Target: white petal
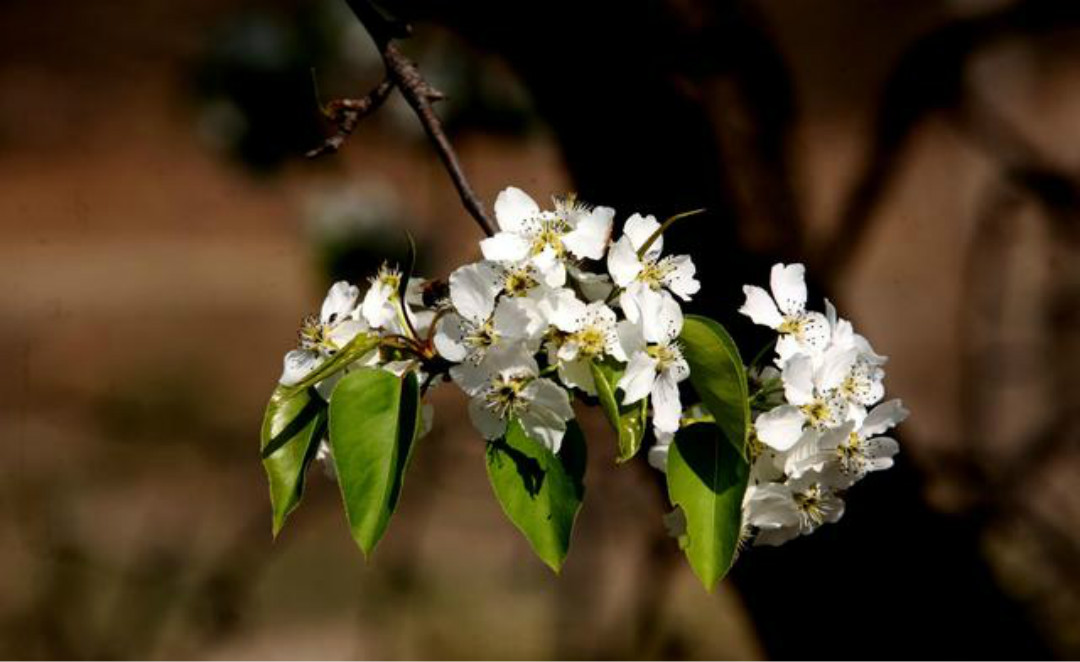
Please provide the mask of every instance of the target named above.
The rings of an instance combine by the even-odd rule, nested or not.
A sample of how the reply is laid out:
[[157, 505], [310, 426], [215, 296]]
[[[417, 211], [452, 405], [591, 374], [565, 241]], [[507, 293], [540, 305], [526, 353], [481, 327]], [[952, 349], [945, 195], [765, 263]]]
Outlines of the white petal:
[[499, 193], [495, 202], [494, 209], [497, 221], [502, 231], [516, 232], [520, 230], [524, 221], [537, 215], [540, 211], [536, 202], [525, 192], [515, 187], [508, 187]]
[[748, 317], [756, 324], [763, 325], [775, 329], [780, 326], [783, 320], [771, 296], [762, 288], [746, 284], [743, 289], [747, 301], [738, 311]]
[[498, 262], [514, 262], [522, 260], [528, 256], [530, 247], [528, 240], [520, 234], [503, 231], [481, 241], [480, 247], [485, 259]]
[[448, 361], [456, 363], [465, 359], [467, 355], [467, 350], [463, 342], [466, 331], [464, 319], [455, 313], [450, 313], [442, 318], [437, 328], [433, 341], [436, 349], [440, 355]]
[[887, 437], [876, 437], [867, 441], [865, 453], [871, 471], [887, 469], [893, 465], [893, 458], [899, 451], [899, 445], [894, 439]]
[[656, 377], [656, 371], [657, 361], [642, 350], [631, 356], [623, 376], [616, 386], [624, 392], [623, 404], [630, 404], [638, 401], [647, 396], [651, 390]]
[[486, 360], [478, 365], [468, 362], [456, 364], [450, 368], [450, 375], [454, 382], [468, 395], [475, 396], [481, 393], [488, 387], [492, 372], [490, 364]]
[[662, 432], [669, 432], [673, 433], [678, 430], [682, 411], [678, 385], [667, 372], [660, 374], [655, 380], [651, 390], [652, 402], [654, 412], [653, 427]]
[[772, 293], [780, 310], [785, 314], [793, 315], [804, 311], [807, 298], [807, 290], [805, 282], [805, 267], [801, 264], [785, 265], [781, 263], [773, 266], [771, 271], [770, 282]]
[[860, 435], [864, 437], [871, 437], [879, 434], [893, 427], [906, 419], [910, 412], [905, 408], [900, 399], [893, 399], [874, 407], [868, 414], [862, 423]]
[[550, 287], [561, 287], [565, 284], [566, 278], [566, 269], [563, 261], [559, 259], [554, 249], [549, 246], [543, 249], [540, 253], [532, 258], [532, 262], [541, 276], [544, 283]]
[[685, 255], [666, 257], [663, 261], [670, 269], [663, 280], [663, 285], [673, 293], [685, 301], [689, 301], [693, 295], [700, 291], [701, 284], [695, 277], [696, 269], [690, 257]]
[[[625, 223], [623, 229], [623, 234], [631, 240], [633, 249], [635, 253], [662, 225], [651, 215], [643, 217], [635, 212]], [[662, 234], [650, 247], [645, 257], [655, 259], [662, 253], [663, 239]]]
[[351, 319], [346, 319], [336, 324], [328, 330], [327, 337], [337, 349], [343, 348], [358, 335], [367, 331], [367, 325], [362, 321]]
[[498, 269], [490, 263], [479, 262], [459, 267], [449, 277], [450, 298], [454, 308], [465, 318], [477, 324], [483, 323], [489, 318], [493, 310], [496, 296], [502, 290]]
[[858, 355], [858, 351], [854, 348], [834, 348], [830, 347], [822, 357], [822, 363], [815, 381], [822, 392], [832, 390], [840, 385], [850, 373]]
[[379, 329], [387, 325], [395, 316], [395, 310], [390, 300], [396, 295], [390, 285], [380, 282], [374, 282], [367, 292], [362, 303], [361, 310], [363, 317], [372, 328]]
[[667, 461], [670, 449], [670, 443], [665, 444], [657, 443], [650, 447], [647, 454], [648, 464], [658, 470], [666, 473], [667, 465]]
[[561, 443], [566, 429], [565, 421], [560, 420], [547, 410], [531, 408], [520, 414], [519, 420], [527, 436], [545, 446], [554, 453], [558, 453], [561, 447]]
[[568, 266], [568, 273], [577, 283], [581, 292], [588, 301], [605, 301], [614, 288], [610, 277], [606, 274], [597, 274], [583, 270], [573, 266]]
[[817, 312], [808, 312], [803, 314], [802, 321], [802, 336], [801, 343], [803, 347], [813, 352], [819, 352], [824, 350], [828, 347], [831, 337], [831, 331], [825, 316]]
[[758, 416], [755, 422], [758, 438], [767, 445], [779, 451], [787, 451], [801, 438], [804, 421], [804, 415], [798, 407], [791, 405], [783, 405]]
[[469, 401], [468, 412], [472, 423], [485, 439], [492, 440], [504, 436], [506, 429], [506, 421], [498, 417], [487, 407], [482, 399], [474, 398]]
[[683, 314], [677, 301], [666, 291], [655, 291], [642, 283], [634, 283], [628, 291], [633, 297], [641, 311], [641, 321], [644, 337], [648, 342], [666, 344], [678, 337], [683, 325]]
[[338, 281], [332, 285], [322, 305], [320, 316], [321, 322], [325, 324], [332, 324], [340, 320], [350, 317], [356, 307], [359, 296], [359, 288], [345, 281]]
[[323, 361], [318, 353], [312, 350], [305, 350], [298, 349], [287, 352], [283, 360], [283, 370], [279, 380], [282, 385], [291, 386], [300, 382], [318, 366]]
[[642, 264], [629, 237], [625, 236], [614, 243], [607, 256], [607, 268], [615, 284], [620, 287], [625, 287], [633, 282], [642, 269]]
[[563, 421], [573, 418], [573, 413], [568, 392], [549, 379], [540, 378], [531, 382], [525, 389], [525, 396], [531, 400], [531, 408], [540, 407], [549, 411]]
[[647, 344], [644, 338], [640, 324], [633, 323], [628, 320], [623, 320], [617, 323], [616, 331], [619, 342], [626, 356], [631, 356], [640, 351], [644, 351]]
[[562, 238], [563, 243], [570, 252], [578, 258], [598, 260], [603, 257], [605, 249], [610, 238], [615, 210], [609, 207], [596, 207], [589, 213], [583, 216], [579, 221], [576, 228]]
[[797, 354], [789, 359], [784, 365], [782, 373], [782, 379], [786, 398], [789, 403], [796, 405], [805, 405], [811, 403], [814, 399], [814, 372], [812, 359], [806, 354]]
[[580, 329], [587, 309], [587, 304], [576, 297], [573, 291], [567, 288], [561, 288], [544, 292], [537, 302], [540, 313], [546, 322], [567, 333], [571, 333]]
[[595, 384], [589, 360], [564, 360], [559, 363], [558, 370], [558, 374], [560, 379], [566, 386], [579, 389], [594, 397], [597, 393]]

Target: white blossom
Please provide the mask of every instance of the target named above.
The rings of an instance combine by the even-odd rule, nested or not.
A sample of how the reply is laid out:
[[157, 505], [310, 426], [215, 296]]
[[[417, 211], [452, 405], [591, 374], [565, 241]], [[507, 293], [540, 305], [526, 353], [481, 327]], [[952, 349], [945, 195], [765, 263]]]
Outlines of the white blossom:
[[546, 285], [559, 288], [565, 284], [567, 265], [578, 259], [598, 260], [602, 258], [610, 237], [614, 210], [607, 207], [589, 208], [572, 200], [557, 200], [555, 211], [541, 211], [535, 200], [519, 189], [510, 186], [497, 196], [494, 208], [500, 231], [481, 242], [481, 249], [486, 259], [503, 263], [527, 263], [537, 270]]
[[287, 386], [299, 383], [328, 357], [334, 355], [361, 333], [368, 331], [367, 325], [358, 316], [356, 307], [360, 289], [344, 281], [338, 281], [331, 286], [321, 308], [319, 315], [306, 317], [299, 332], [299, 348], [285, 354], [280, 383]]
[[678, 384], [689, 377], [689, 367], [676, 340], [682, 326], [682, 313], [673, 299], [661, 299], [652, 325], [635, 324], [625, 321], [620, 324], [620, 337], [625, 352], [629, 359], [623, 375], [616, 386], [623, 391], [623, 404], [630, 404], [650, 396], [653, 410], [653, 424], [658, 436], [673, 433], [678, 430], [682, 409]]
[[517, 419], [530, 438], [543, 444], [553, 452], [558, 452], [566, 427], [566, 422], [574, 417], [567, 391], [551, 380], [540, 376], [538, 366], [532, 355], [518, 346], [490, 354], [481, 365], [460, 364], [451, 370], [455, 381], [470, 396], [469, 413], [474, 425], [486, 439], [497, 439], [504, 436], [510, 419]]
[[785, 471], [796, 478], [806, 471], [816, 471], [829, 477], [832, 483], [841, 487], [849, 487], [868, 473], [890, 468], [893, 463], [892, 457], [900, 450], [896, 440], [879, 435], [903, 421], [909, 413], [903, 406], [900, 400], [891, 400], [872, 409], [861, 422], [848, 421], [838, 427], [820, 431], [809, 431], [790, 452], [785, 461]]
[[617, 331], [617, 318], [615, 312], [602, 302], [593, 302], [587, 306], [580, 320], [577, 330], [567, 334], [555, 334], [553, 341], [549, 343], [549, 360], [556, 365], [560, 379], [566, 386], [578, 388], [591, 395], [596, 395], [596, 388], [590, 364], [608, 357], [620, 362], [625, 362], [627, 358]]
[[843, 516], [844, 504], [831, 485], [817, 472], [807, 472], [800, 477], [783, 483], [768, 483], [748, 487], [743, 504], [745, 523], [757, 530], [755, 545], [780, 545], [801, 535], [809, 534], [825, 523], [835, 523]]
[[775, 264], [771, 270], [770, 283], [772, 294], [757, 286], [747, 285], [743, 288], [747, 301], [738, 311], [749, 317], [754, 323], [772, 328], [781, 334], [777, 342], [777, 352], [781, 363], [797, 352], [801, 352], [812, 355], [823, 350], [829, 344], [831, 329], [828, 321], [822, 313], [806, 311], [807, 291], [805, 280], [805, 267], [801, 264]]
[[[640, 323], [647, 328], [655, 322], [649, 314], [664, 305], [664, 299], [672, 300], [672, 293], [687, 302], [701, 287], [695, 276], [695, 267], [690, 257], [685, 255], [661, 257], [663, 246], [663, 236], [658, 236], [642, 256], [637, 253], [661, 226], [654, 217], [634, 214], [625, 223], [622, 237], [614, 243], [608, 254], [607, 267], [614, 283], [623, 290], [619, 298], [620, 305], [627, 319], [634, 323]], [[647, 331], [654, 336], [661, 334], [656, 329]]]

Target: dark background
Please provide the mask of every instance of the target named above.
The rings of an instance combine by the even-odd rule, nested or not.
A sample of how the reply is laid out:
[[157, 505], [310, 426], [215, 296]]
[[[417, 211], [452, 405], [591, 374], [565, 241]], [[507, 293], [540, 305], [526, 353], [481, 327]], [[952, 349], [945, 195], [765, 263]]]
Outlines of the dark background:
[[256, 446], [262, 409], [302, 315], [317, 309], [330, 278], [362, 280], [408, 229], [421, 241], [426, 275], [439, 276], [474, 256], [479, 237], [409, 110], [398, 97], [363, 123], [342, 153], [311, 162], [301, 156], [332, 129], [319, 116], [312, 68], [321, 100], [365, 94], [382, 76], [377, 52], [342, 2], [8, 2], [0, 8], [0, 357], [0, 420], [7, 459], [0, 468], [0, 656], [35, 658], [654, 657], [1074, 657], [1080, 654], [1080, 502], [1075, 489], [1080, 388], [1080, 218], [1080, 5], [1072, 2], [959, 0], [784, 2], [391, 2], [382, 7], [415, 22], [415, 35], [400, 44], [449, 98], [438, 106], [471, 180], [486, 202], [511, 183], [541, 199], [568, 190], [627, 214], [710, 210], [674, 227], [669, 246], [693, 253], [705, 286], [693, 309], [724, 320], [750, 354], [765, 337], [735, 315], [743, 282], [763, 282], [776, 259], [807, 262], [816, 306], [827, 294], [891, 360], [887, 388], [913, 411], [900, 433], [900, 465], [855, 487], [842, 522], [780, 549], [750, 549], [715, 595], [704, 594], [664, 530], [653, 475], [645, 466], [614, 468], [610, 434], [594, 413], [581, 412], [590, 444], [587, 499], [563, 576], [553, 577], [503, 519], [483, 475], [483, 446], [467, 426], [463, 399], [449, 388], [435, 393], [436, 427], [417, 452], [398, 515], [370, 566], [349, 540], [334, 485], [314, 470], [305, 503], [274, 544]]

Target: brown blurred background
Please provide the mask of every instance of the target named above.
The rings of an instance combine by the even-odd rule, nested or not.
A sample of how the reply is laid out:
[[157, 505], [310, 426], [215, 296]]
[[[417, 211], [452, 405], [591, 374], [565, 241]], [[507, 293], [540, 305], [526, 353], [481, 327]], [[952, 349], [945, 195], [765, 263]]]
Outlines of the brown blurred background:
[[475, 188], [488, 203], [508, 183], [543, 197], [568, 190], [619, 210], [665, 214], [706, 205], [709, 215], [676, 227], [671, 243], [694, 254], [706, 283], [696, 309], [724, 319], [748, 347], [762, 338], [734, 315], [742, 282], [763, 282], [774, 259], [807, 261], [819, 296], [828, 294], [891, 361], [886, 387], [910, 407], [899, 467], [854, 489], [842, 522], [779, 550], [750, 550], [714, 596], [704, 594], [663, 530], [653, 477], [645, 468], [613, 468], [610, 434], [592, 415], [584, 415], [591, 453], [587, 497], [563, 576], [552, 577], [503, 518], [484, 476], [482, 449], [452, 388], [436, 393], [436, 429], [419, 447], [398, 514], [373, 563], [365, 565], [345, 526], [336, 487], [315, 468], [304, 504], [273, 544], [265, 484], [256, 449], [262, 409], [302, 315], [316, 309], [332, 277], [360, 279], [386, 255], [401, 252], [400, 227], [419, 237], [426, 275], [439, 276], [475, 255], [478, 236], [407, 107], [397, 99], [363, 123], [342, 153], [311, 162], [301, 156], [331, 130], [320, 121], [311, 70], [325, 99], [364, 94], [382, 75], [377, 52], [342, 2], [83, 2], [8, 0], [0, 8], [0, 355], [0, 420], [6, 457], [0, 466], [0, 657], [106, 658], [981, 657], [1080, 656], [1080, 498], [1076, 489], [1080, 353], [1080, 6], [1073, 2], [988, 0], [658, 1], [622, 3], [391, 2], [384, 7], [416, 23], [416, 35], [401, 45], [450, 99], [438, 106]]

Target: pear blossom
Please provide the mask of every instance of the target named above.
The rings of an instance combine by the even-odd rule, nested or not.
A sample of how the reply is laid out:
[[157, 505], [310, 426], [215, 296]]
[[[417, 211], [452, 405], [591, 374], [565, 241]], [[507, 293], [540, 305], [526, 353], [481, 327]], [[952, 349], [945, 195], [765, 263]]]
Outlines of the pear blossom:
[[801, 264], [785, 265], [781, 263], [773, 266], [770, 277], [771, 294], [760, 287], [746, 284], [743, 289], [747, 301], [738, 311], [751, 319], [754, 323], [772, 328], [781, 334], [777, 342], [777, 354], [781, 363], [797, 352], [813, 355], [821, 351], [829, 344], [831, 330], [828, 319], [823, 314], [806, 310], [807, 292], [805, 281], [805, 267]]
[[567, 265], [578, 259], [598, 260], [602, 258], [610, 237], [614, 210], [608, 207], [589, 208], [571, 199], [556, 200], [555, 211], [542, 211], [530, 196], [518, 188], [508, 187], [497, 196], [494, 208], [500, 231], [481, 242], [481, 249], [485, 258], [492, 261], [514, 263], [525, 261], [536, 268], [547, 286], [560, 287], [566, 283]]
[[781, 374], [787, 403], [779, 406], [758, 416], [755, 422], [757, 436], [765, 444], [777, 450], [787, 451], [801, 438], [805, 426], [821, 429], [838, 425], [845, 421], [849, 415], [859, 416], [859, 410], [851, 408], [848, 401], [838, 390], [857, 358], [857, 349], [840, 347], [830, 349], [816, 366], [810, 356], [803, 354], [794, 355], [785, 363]]
[[327, 358], [335, 354], [360, 334], [368, 331], [367, 324], [357, 315], [358, 288], [344, 281], [337, 281], [330, 287], [319, 314], [306, 317], [299, 332], [299, 348], [285, 354], [282, 374], [279, 380], [282, 385], [290, 386], [300, 382]]
[[515, 347], [489, 355], [483, 363], [477, 366], [462, 364], [456, 367], [455, 381], [471, 396], [468, 409], [472, 422], [485, 439], [497, 439], [503, 437], [511, 419], [517, 419], [529, 437], [545, 446], [554, 453], [558, 453], [566, 428], [566, 422], [574, 417], [567, 391], [552, 380], [539, 376], [539, 368], [534, 358], [519, 347]]
[[662, 257], [663, 237], [659, 235], [642, 256], [638, 257], [638, 252], [661, 226], [652, 215], [644, 217], [635, 213], [625, 223], [622, 237], [614, 243], [608, 254], [607, 267], [614, 283], [623, 290], [619, 298], [620, 306], [629, 321], [647, 326], [653, 323], [649, 313], [658, 309], [663, 299], [672, 299], [672, 293], [687, 302], [701, 287], [695, 276], [695, 267], [690, 257], [685, 255]]
[[672, 434], [678, 430], [682, 411], [678, 384], [690, 376], [689, 367], [676, 340], [682, 327], [682, 313], [674, 299], [659, 299], [653, 325], [642, 325], [626, 322], [620, 323], [620, 335], [625, 353], [629, 358], [625, 371], [617, 386], [623, 393], [623, 404], [630, 404], [651, 396], [653, 411], [653, 424], [658, 436]]
[[361, 313], [363, 317], [372, 328], [379, 329], [389, 326], [398, 316], [398, 292], [402, 276], [399, 270], [384, 263], [380, 268], [376, 276], [370, 278], [370, 285], [361, 305]]
[[834, 523], [842, 517], [844, 510], [844, 503], [835, 490], [821, 475], [815, 472], [807, 472], [798, 478], [790, 479], [784, 483], [769, 483], [749, 487], [744, 497], [744, 522], [757, 531], [755, 545], [780, 545], [802, 535], [811, 533], [824, 523]]
[[839, 426], [822, 432], [810, 431], [792, 450], [785, 461], [786, 473], [796, 477], [809, 470], [817, 471], [831, 477], [832, 483], [846, 488], [869, 473], [890, 468], [899, 447], [895, 440], [879, 435], [903, 421], [909, 413], [899, 400], [894, 399], [877, 406], [860, 422], [850, 420]]
[[568, 334], [555, 334], [555, 340], [549, 344], [549, 360], [558, 366], [558, 375], [565, 386], [578, 388], [591, 395], [596, 395], [596, 388], [590, 364], [594, 361], [609, 357], [624, 363], [627, 359], [617, 331], [617, 318], [615, 312], [602, 302], [593, 302], [587, 306], [576, 331]]

